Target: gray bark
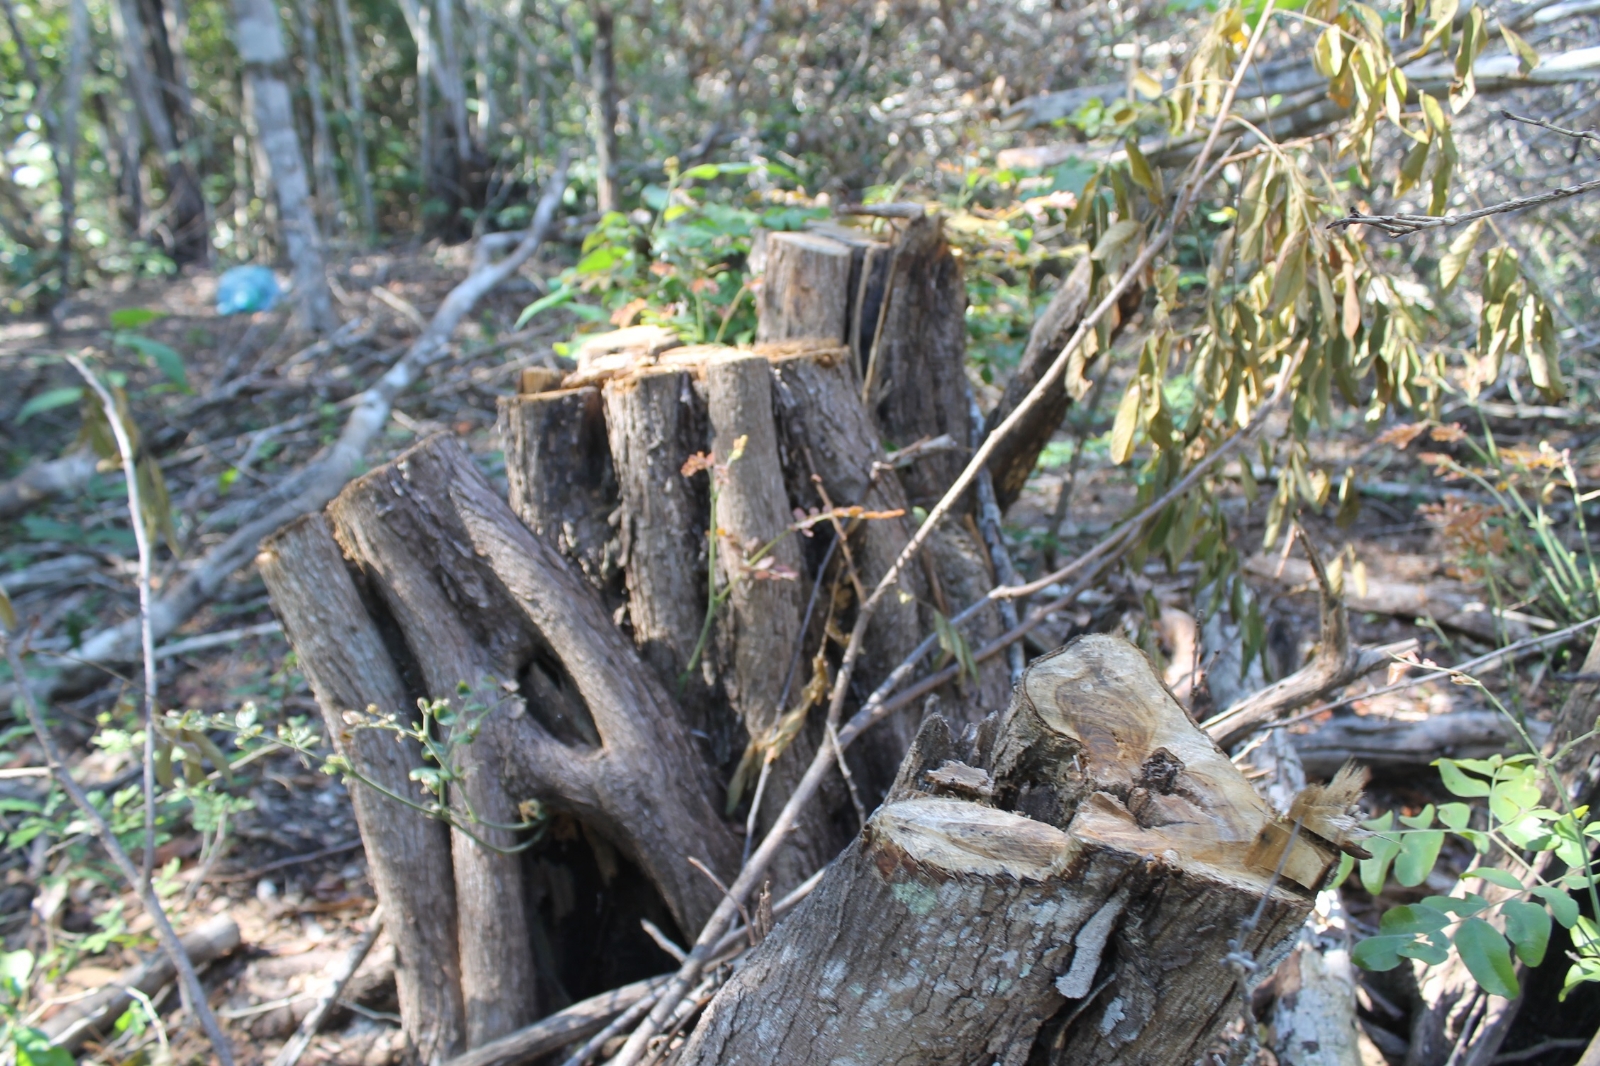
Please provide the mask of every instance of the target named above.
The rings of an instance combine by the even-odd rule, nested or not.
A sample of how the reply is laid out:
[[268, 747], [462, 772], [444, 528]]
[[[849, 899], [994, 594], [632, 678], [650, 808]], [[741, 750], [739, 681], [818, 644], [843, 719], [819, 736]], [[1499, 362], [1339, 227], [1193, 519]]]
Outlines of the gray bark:
[[322, 225], [331, 231], [338, 225], [340, 214], [340, 199], [338, 182], [334, 167], [332, 141], [325, 104], [323, 71], [319, 55], [314, 10], [311, 0], [299, 0], [297, 15], [302, 57], [306, 70], [306, 91], [310, 102], [313, 125], [312, 160], [317, 205]]
[[267, 159], [276, 196], [284, 245], [293, 269], [296, 307], [301, 327], [317, 333], [330, 332], [340, 324], [335, 316], [323, 256], [322, 239], [310, 201], [310, 191], [293, 114], [289, 89], [280, 72], [288, 59], [275, 5], [268, 0], [233, 0], [237, 46], [251, 92], [251, 104], [262, 149]]
[[361, 55], [356, 42], [349, 9], [349, 0], [334, 0], [333, 6], [337, 20], [342, 53], [351, 140], [353, 176], [357, 186], [363, 232], [370, 239], [376, 232], [375, 208], [368, 173], [366, 122]]

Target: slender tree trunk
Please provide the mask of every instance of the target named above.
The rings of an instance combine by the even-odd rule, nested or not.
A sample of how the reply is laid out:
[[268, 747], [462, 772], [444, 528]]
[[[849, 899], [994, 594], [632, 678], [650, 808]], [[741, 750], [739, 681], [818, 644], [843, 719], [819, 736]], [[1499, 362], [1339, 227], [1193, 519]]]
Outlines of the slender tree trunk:
[[489, 11], [483, 7], [474, 8], [469, 5], [466, 9], [473, 32], [476, 87], [479, 101], [477, 132], [477, 144], [479, 153], [486, 156], [500, 119], [499, 110], [495, 103], [492, 73], [493, 63], [491, 52], [492, 37]]
[[61, 229], [59, 248], [63, 291], [71, 289], [71, 256], [72, 237], [76, 227], [76, 151], [79, 138], [79, 125], [83, 80], [90, 40], [89, 16], [86, 0], [69, 0], [69, 30], [67, 70], [63, 81], [61, 122], [62, 156], [57, 162], [61, 193]]
[[[435, 0], [437, 27], [440, 45], [440, 63], [438, 69], [442, 77], [441, 89], [447, 103], [454, 132], [457, 159], [459, 164], [466, 164], [473, 156], [472, 136], [466, 106], [466, 94], [456, 30], [456, 13], [454, 0]], [[458, 186], [463, 176], [459, 167], [456, 179]]]
[[360, 208], [363, 234], [370, 240], [376, 232], [375, 208], [368, 170], [368, 150], [361, 55], [356, 43], [348, 0], [333, 0], [342, 51], [344, 80], [347, 98], [347, 115], [351, 136], [351, 157]]
[[591, 10], [596, 29], [590, 64], [592, 83], [598, 180], [598, 207], [603, 212], [617, 210], [618, 204], [617, 134], [617, 95], [614, 50], [614, 19], [612, 10], [606, 3], [593, 3]]
[[174, 239], [171, 251], [180, 262], [203, 261], [209, 258], [209, 236], [203, 197], [193, 170], [183, 151], [184, 145], [164, 100], [159, 74], [152, 66], [146, 42], [147, 29], [137, 0], [114, 0], [108, 6], [113, 32], [118, 41], [133, 98], [159, 152], [171, 205], [167, 215]]
[[287, 59], [276, 7], [272, 0], [234, 0], [238, 52], [245, 66], [245, 79], [251, 91], [251, 106], [277, 198], [283, 241], [294, 272], [295, 291], [300, 323], [305, 328], [320, 334], [338, 327], [327, 280], [320, 233], [311, 206], [306, 172], [294, 121], [289, 89], [279, 72]]
[[112, 144], [105, 157], [120, 198], [119, 213], [127, 231], [136, 234], [142, 231], [142, 196], [139, 161], [142, 154], [139, 118], [124, 100], [108, 101], [105, 94], [96, 92], [90, 100]]
[[333, 161], [332, 144], [324, 96], [323, 71], [319, 57], [317, 37], [312, 0], [299, 0], [297, 21], [302, 54], [306, 67], [306, 89], [310, 102], [313, 125], [312, 158], [318, 213], [322, 224], [331, 232], [338, 226], [341, 213], [338, 183]]
[[[27, 78], [32, 83], [34, 107], [44, 127], [52, 161], [58, 176], [61, 229], [58, 241], [58, 268], [62, 295], [69, 289], [70, 257], [70, 239], [72, 223], [75, 124], [77, 87], [69, 88], [74, 120], [73, 136], [69, 139], [58, 116], [52, 94], [44, 83], [33, 50], [24, 33], [11, 0], [0, 0], [0, 4]], [[69, 67], [76, 63], [76, 80], [81, 84], [82, 58], [76, 35], [79, 21], [75, 5], [73, 15], [73, 46], [78, 51], [69, 61]], [[70, 83], [74, 78], [70, 68], [63, 82]]]

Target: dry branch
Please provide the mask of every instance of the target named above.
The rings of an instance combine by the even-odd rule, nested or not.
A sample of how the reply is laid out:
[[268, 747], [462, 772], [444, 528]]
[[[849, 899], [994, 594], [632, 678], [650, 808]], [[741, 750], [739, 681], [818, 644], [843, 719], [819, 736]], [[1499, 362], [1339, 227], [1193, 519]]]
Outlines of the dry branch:
[[0, 483], [0, 520], [11, 519], [26, 512], [35, 506], [61, 496], [75, 496], [85, 490], [97, 471], [99, 459], [90, 449], [72, 451], [58, 459], [31, 463], [17, 476]]
[[1304, 549], [1320, 590], [1320, 639], [1312, 661], [1294, 673], [1242, 699], [1205, 722], [1203, 727], [1223, 748], [1230, 748], [1258, 729], [1294, 711], [1319, 701], [1396, 659], [1390, 650], [1351, 645], [1348, 616], [1340, 591], [1334, 587], [1313, 543], [1297, 523], [1293, 531]]
[[[338, 440], [311, 463], [262, 496], [230, 537], [200, 560], [150, 607], [150, 622], [157, 640], [171, 634], [219, 591], [226, 578], [254, 558], [260, 540], [285, 523], [325, 505], [363, 466], [366, 453], [387, 423], [396, 399], [423, 377], [428, 368], [446, 353], [453, 330], [482, 297], [516, 272], [537, 251], [551, 229], [567, 182], [564, 157], [542, 193], [531, 227], [517, 247], [498, 262], [473, 272], [449, 293], [427, 327], [397, 363], [357, 400]], [[43, 696], [80, 687], [99, 677], [99, 666], [130, 661], [137, 655], [140, 628], [137, 618], [88, 636], [72, 658], [57, 661], [58, 674], [47, 684]]]

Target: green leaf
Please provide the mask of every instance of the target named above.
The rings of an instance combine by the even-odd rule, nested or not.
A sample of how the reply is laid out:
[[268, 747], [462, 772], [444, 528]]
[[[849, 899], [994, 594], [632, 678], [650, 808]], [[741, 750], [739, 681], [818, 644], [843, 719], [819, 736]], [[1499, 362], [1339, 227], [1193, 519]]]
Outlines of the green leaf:
[[1148, 161], [1141, 151], [1135, 139], [1130, 137], [1124, 142], [1128, 160], [1129, 174], [1136, 185], [1153, 194], [1156, 187], [1154, 174]]
[[0, 587], [0, 624], [8, 634], [15, 633], [18, 627], [18, 619], [13, 605], [3, 587]]
[[19, 426], [33, 416], [53, 409], [78, 403], [84, 395], [83, 388], [79, 386], [68, 386], [45, 391], [29, 399], [22, 407], [16, 417], [16, 422]]
[[1453, 942], [1474, 980], [1488, 993], [1514, 999], [1520, 992], [1512, 962], [1510, 947], [1505, 937], [1485, 920], [1474, 917], [1464, 921], [1454, 935]]
[[1454, 760], [1441, 759], [1434, 762], [1439, 769], [1443, 784], [1454, 795], [1464, 797], [1483, 797], [1490, 795], [1490, 786], [1481, 779], [1467, 776], [1460, 767], [1460, 763]]
[[1579, 906], [1573, 898], [1559, 888], [1553, 886], [1543, 885], [1532, 889], [1533, 895], [1544, 900], [1555, 918], [1564, 928], [1571, 929], [1580, 917]]
[[1411, 904], [1391, 908], [1383, 914], [1380, 920], [1380, 931], [1386, 935], [1412, 935], [1440, 932], [1450, 924], [1450, 916], [1432, 907], [1421, 904]]
[[1356, 944], [1352, 952], [1352, 960], [1362, 969], [1374, 972], [1384, 972], [1395, 968], [1400, 962], [1399, 951], [1412, 942], [1412, 937], [1397, 935], [1381, 935], [1367, 938]]
[[73, 1066], [73, 1057], [65, 1047], [51, 1046], [48, 1035], [37, 1029], [18, 1026], [12, 1030], [12, 1037], [15, 1042], [16, 1060], [17, 1066]]
[[1449, 952], [1444, 948], [1425, 939], [1419, 939], [1400, 948], [1398, 954], [1404, 957], [1416, 959], [1427, 965], [1440, 965], [1449, 959]]
[[1478, 878], [1489, 882], [1500, 887], [1516, 891], [1522, 891], [1524, 887], [1520, 879], [1508, 871], [1492, 867], [1482, 867], [1469, 870], [1462, 874], [1462, 878]]
[[1484, 227], [1486, 219], [1478, 219], [1471, 223], [1451, 241], [1447, 252], [1440, 260], [1440, 274], [1441, 288], [1445, 291], [1449, 291], [1462, 274], [1466, 263]]
[[1501, 911], [1506, 921], [1506, 933], [1515, 947], [1517, 957], [1528, 966], [1538, 966], [1543, 960], [1547, 949], [1551, 931], [1551, 915], [1542, 905], [1519, 900], [1513, 900], [1502, 904]]
[[1531, 47], [1526, 40], [1509, 28], [1502, 22], [1500, 26], [1500, 31], [1510, 51], [1518, 57], [1520, 73], [1524, 75], [1529, 73], [1539, 65], [1540, 58], [1536, 50]]
[[1460, 917], [1469, 917], [1482, 911], [1488, 906], [1488, 901], [1483, 897], [1475, 893], [1467, 893], [1465, 897], [1443, 896], [1426, 896], [1421, 904], [1443, 913], [1456, 915]]
[[117, 333], [114, 338], [116, 342], [136, 351], [150, 359], [169, 381], [186, 391], [189, 389], [186, 371], [181, 355], [174, 349], [163, 343], [136, 333]]
[[151, 322], [166, 317], [166, 313], [158, 310], [147, 308], [126, 308], [112, 311], [109, 316], [110, 326], [115, 330], [125, 330], [136, 329]]
[[1141, 234], [1142, 228], [1138, 222], [1124, 218], [1109, 226], [1096, 245], [1091, 255], [1092, 260], [1101, 261], [1112, 259]]
[[1472, 814], [1472, 807], [1464, 803], [1447, 803], [1440, 805], [1438, 812], [1440, 821], [1450, 829], [1458, 831], [1468, 828]]
[[1402, 886], [1413, 887], [1422, 884], [1431, 872], [1440, 852], [1444, 838], [1444, 831], [1436, 830], [1410, 832], [1402, 838], [1401, 850], [1394, 863], [1395, 878]]
[[1379, 895], [1387, 880], [1389, 865], [1400, 851], [1401, 843], [1397, 837], [1383, 834], [1393, 826], [1393, 813], [1389, 812], [1378, 818], [1363, 823], [1365, 827], [1379, 834], [1364, 842], [1372, 857], [1361, 861], [1359, 869], [1362, 886], [1372, 895]]
[[552, 291], [525, 307], [514, 324], [514, 329], [520, 329], [535, 316], [546, 310], [564, 305], [574, 299], [578, 293], [577, 288], [560, 288]]

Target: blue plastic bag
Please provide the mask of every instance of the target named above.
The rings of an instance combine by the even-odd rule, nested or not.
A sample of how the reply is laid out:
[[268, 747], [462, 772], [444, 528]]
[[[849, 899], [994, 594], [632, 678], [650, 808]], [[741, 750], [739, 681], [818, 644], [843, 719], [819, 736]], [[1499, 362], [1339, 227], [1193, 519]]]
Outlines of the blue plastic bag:
[[269, 310], [279, 302], [283, 295], [272, 269], [261, 266], [238, 266], [225, 271], [219, 279], [216, 296], [216, 312], [223, 316]]

